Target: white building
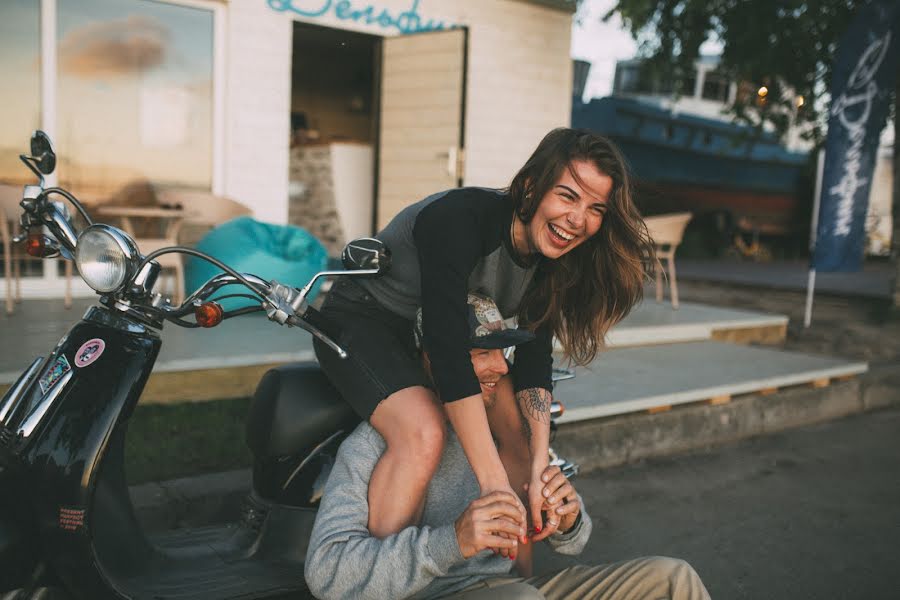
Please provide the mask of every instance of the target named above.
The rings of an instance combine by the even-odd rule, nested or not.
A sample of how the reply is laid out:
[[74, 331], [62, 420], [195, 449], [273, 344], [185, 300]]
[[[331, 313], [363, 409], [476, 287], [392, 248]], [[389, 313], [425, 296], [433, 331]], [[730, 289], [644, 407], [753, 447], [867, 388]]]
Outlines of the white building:
[[[210, 191], [245, 203], [261, 221], [288, 223], [291, 194], [316, 201], [323, 188], [341, 217], [342, 237], [371, 233], [403, 206], [437, 190], [457, 185], [505, 186], [547, 130], [570, 123], [572, 2], [565, 0], [6, 0], [0, 3], [0, 107], [0, 182], [21, 185], [32, 176], [17, 160], [34, 128], [49, 132], [59, 154], [58, 183], [91, 203], [122, 201], [123, 189], [189, 188]], [[63, 290], [56, 269], [47, 268], [24, 281], [25, 296], [54, 296]], [[306, 142], [291, 150], [292, 116], [297, 140]]]

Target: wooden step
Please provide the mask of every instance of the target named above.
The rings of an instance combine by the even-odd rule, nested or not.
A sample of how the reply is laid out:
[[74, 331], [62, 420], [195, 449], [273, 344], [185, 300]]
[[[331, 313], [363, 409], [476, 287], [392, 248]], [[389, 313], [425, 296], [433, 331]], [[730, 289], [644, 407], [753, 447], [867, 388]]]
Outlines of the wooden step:
[[567, 408], [559, 423], [577, 421], [641, 411], [659, 411], [681, 404], [694, 402], [725, 403], [738, 395], [756, 393], [770, 394], [777, 389], [795, 385], [824, 386], [828, 381], [857, 375], [867, 370], [867, 363], [815, 356], [753, 346], [745, 346], [712, 341], [615, 349], [605, 352], [587, 368], [578, 368], [576, 378], [559, 384], [554, 394]]

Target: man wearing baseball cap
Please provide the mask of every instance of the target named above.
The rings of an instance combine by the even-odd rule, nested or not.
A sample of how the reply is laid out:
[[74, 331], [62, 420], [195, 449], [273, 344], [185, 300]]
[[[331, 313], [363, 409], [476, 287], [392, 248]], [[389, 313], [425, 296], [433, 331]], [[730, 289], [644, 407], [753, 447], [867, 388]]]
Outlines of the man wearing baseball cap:
[[[481, 386], [483, 396], [487, 407], [491, 407], [496, 396], [496, 387], [502, 377], [509, 372], [509, 365], [506, 358], [505, 350], [532, 341], [536, 336], [526, 329], [518, 329], [516, 317], [504, 320], [494, 301], [483, 295], [471, 293], [468, 296], [468, 319], [470, 330], [470, 355], [474, 370]], [[421, 308], [417, 314], [415, 324], [415, 334], [417, 342], [421, 350], [423, 336]], [[430, 364], [427, 354], [422, 350], [426, 371], [430, 375]]]
[[[516, 548], [518, 505], [508, 492], [496, 492], [481, 498], [478, 483], [455, 434], [450, 427], [439, 467], [429, 484], [420, 523], [379, 539], [367, 531], [369, 478], [386, 445], [376, 430], [365, 421], [342, 443], [324, 493], [310, 540], [305, 565], [305, 576], [311, 592], [322, 600], [345, 598], [456, 598], [468, 600], [487, 599], [637, 598], [706, 599], [710, 598], [695, 571], [684, 561], [661, 557], [648, 557], [602, 566], [576, 566], [538, 577], [522, 578], [513, 573], [513, 562], [492, 550]], [[468, 299], [472, 363], [487, 405], [491, 404], [508, 366], [502, 350], [508, 346], [530, 342], [534, 335], [503, 319], [491, 299], [471, 294]], [[562, 501], [558, 510], [559, 529], [545, 540], [556, 552], [573, 555], [582, 552], [593, 526], [574, 488], [556, 467], [550, 467], [541, 476], [549, 505]]]

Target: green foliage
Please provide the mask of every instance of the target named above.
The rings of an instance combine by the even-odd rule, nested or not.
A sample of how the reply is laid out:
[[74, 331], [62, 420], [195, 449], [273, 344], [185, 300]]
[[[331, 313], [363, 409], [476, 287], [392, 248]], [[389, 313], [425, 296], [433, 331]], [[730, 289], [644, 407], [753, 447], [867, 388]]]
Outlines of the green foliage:
[[126, 476], [129, 484], [172, 479], [206, 473], [250, 467], [252, 459], [245, 442], [245, 422], [249, 404], [248, 398], [165, 405], [139, 405], [130, 419], [125, 451]]
[[[744, 83], [732, 111], [737, 121], [761, 126], [767, 120], [783, 135], [794, 118], [797, 124], [811, 124], [810, 134], [819, 142], [824, 125], [822, 112], [830, 83], [833, 56], [841, 36], [865, 0], [618, 0], [616, 6], [606, 15], [606, 19], [617, 13], [638, 43], [649, 77], [666, 73], [676, 85], [691, 74], [701, 45], [708, 37], [718, 41], [724, 46], [719, 69], [733, 79]], [[761, 85], [768, 87], [768, 94], [762, 102], [755, 93]], [[802, 107], [795, 106], [798, 95], [804, 98]]]

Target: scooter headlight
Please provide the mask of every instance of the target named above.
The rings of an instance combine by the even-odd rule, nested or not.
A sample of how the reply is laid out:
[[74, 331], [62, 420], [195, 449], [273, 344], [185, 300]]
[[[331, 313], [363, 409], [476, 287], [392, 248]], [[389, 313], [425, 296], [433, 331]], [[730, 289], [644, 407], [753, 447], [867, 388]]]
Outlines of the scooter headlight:
[[75, 259], [80, 275], [91, 288], [102, 293], [115, 291], [122, 287], [133, 275], [138, 265], [140, 257], [136, 245], [126, 234], [115, 228], [100, 223], [87, 228], [79, 235], [76, 246]]

